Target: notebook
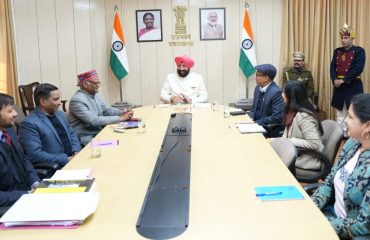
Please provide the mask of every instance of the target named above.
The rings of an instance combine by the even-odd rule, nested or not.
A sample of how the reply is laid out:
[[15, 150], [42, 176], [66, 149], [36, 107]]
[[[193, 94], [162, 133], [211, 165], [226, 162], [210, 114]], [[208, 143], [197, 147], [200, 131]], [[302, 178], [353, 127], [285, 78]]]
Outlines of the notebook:
[[240, 132], [240, 133], [244, 134], [245, 133], [266, 133], [266, 130], [261, 126], [256, 123], [237, 123], [236, 125]]
[[301, 200], [305, 198], [297, 188], [296, 186], [262, 186], [260, 187], [255, 187], [255, 193], [258, 198], [262, 201], [268, 201], [287, 200]]

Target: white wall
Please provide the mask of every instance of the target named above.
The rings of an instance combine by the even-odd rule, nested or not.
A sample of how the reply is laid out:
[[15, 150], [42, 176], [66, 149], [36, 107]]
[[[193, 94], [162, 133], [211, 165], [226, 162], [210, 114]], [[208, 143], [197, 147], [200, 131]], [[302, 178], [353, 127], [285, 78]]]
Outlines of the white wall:
[[[159, 103], [159, 92], [167, 74], [175, 70], [174, 57], [180, 54], [187, 54], [196, 60], [193, 70], [204, 76], [209, 94], [209, 100], [225, 104], [246, 96], [247, 85], [250, 97], [255, 86], [254, 77], [246, 80], [238, 66], [242, 23], [244, 14], [244, 0], [80, 0], [13, 0], [17, 51], [19, 68], [20, 84], [27, 84], [35, 81], [52, 83], [60, 88], [64, 99], [69, 99], [76, 90], [76, 75], [81, 72], [93, 68], [97, 69], [103, 84], [100, 90], [107, 102], [112, 103], [120, 100], [119, 81], [116, 80], [109, 67], [109, 61], [114, 13], [114, 6], [118, 7], [127, 45], [130, 73], [122, 82], [123, 99], [132, 103], [146, 105]], [[258, 63], [271, 63], [278, 67], [279, 63], [280, 39], [283, 0], [249, 0], [249, 10], [255, 42]], [[226, 7], [226, 40], [214, 41], [199, 41], [199, 8]], [[145, 9], [162, 9], [163, 41], [138, 43], [136, 39], [136, 20], [135, 11]], [[170, 47], [168, 43], [174, 33], [175, 17], [172, 8], [179, 5], [188, 7], [185, 21], [194, 46], [186, 47]]]

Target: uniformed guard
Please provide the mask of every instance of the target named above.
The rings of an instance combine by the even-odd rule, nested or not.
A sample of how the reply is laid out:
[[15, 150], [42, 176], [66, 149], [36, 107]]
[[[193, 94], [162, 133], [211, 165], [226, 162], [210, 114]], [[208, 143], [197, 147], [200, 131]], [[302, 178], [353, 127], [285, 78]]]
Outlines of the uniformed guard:
[[305, 69], [304, 65], [304, 61], [305, 57], [303, 52], [294, 52], [293, 55], [293, 67], [289, 68], [283, 75], [283, 86], [287, 81], [292, 80], [297, 80], [302, 82], [305, 87], [307, 94], [308, 98], [311, 100], [313, 99], [314, 91], [313, 79], [311, 71]]
[[365, 54], [365, 50], [361, 47], [353, 45], [355, 34], [354, 30], [345, 23], [344, 26], [339, 32], [341, 39], [342, 47], [336, 48], [334, 51], [330, 67], [330, 75], [334, 88], [331, 104], [331, 106], [335, 108], [336, 112], [336, 119], [346, 132], [346, 127], [344, 123], [344, 119], [347, 114], [347, 109], [349, 108], [352, 97], [357, 94], [363, 93], [363, 85], [361, 79], [361, 74], [364, 68], [366, 58]]

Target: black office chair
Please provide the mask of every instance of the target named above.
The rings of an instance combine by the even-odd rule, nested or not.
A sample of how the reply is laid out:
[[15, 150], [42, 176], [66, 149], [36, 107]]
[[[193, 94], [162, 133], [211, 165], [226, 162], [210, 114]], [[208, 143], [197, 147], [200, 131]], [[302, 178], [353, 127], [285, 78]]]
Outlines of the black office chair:
[[284, 132], [285, 126], [282, 122], [281, 124], [271, 124], [263, 125], [267, 133], [263, 135], [267, 138], [277, 138], [282, 136]]
[[299, 182], [311, 183], [316, 182], [320, 179], [324, 180], [329, 173], [331, 169], [343, 137], [343, 130], [339, 124], [332, 120], [326, 120], [322, 122], [322, 126], [324, 131], [322, 138], [324, 148], [321, 152], [314, 150], [299, 148], [297, 148], [298, 154], [310, 154], [318, 158], [322, 162], [322, 166], [318, 171], [312, 170], [308, 170], [296, 168], [295, 176]]

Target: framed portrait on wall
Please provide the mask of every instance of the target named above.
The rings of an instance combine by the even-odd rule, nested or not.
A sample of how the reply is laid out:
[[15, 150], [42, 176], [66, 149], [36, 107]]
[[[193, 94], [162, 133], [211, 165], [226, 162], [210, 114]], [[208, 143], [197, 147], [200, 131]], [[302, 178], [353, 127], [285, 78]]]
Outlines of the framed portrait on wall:
[[200, 8], [200, 40], [225, 40], [226, 38], [226, 30], [225, 23], [226, 25], [225, 18], [226, 20], [225, 13], [225, 8]]
[[151, 10], [136, 10], [137, 42], [141, 42], [162, 41], [162, 27], [161, 10], [159, 9], [155, 9]]

